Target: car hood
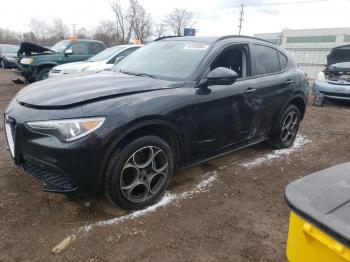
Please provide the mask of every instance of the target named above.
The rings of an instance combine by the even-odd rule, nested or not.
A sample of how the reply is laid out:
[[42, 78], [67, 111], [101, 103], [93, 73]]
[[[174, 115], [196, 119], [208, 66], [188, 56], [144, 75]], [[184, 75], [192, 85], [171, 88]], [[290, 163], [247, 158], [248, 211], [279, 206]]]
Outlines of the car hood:
[[100, 61], [96, 62], [82, 61], [78, 62], [76, 62], [64, 64], [60, 65], [55, 67], [55, 69], [60, 70], [75, 70], [80, 71], [80, 70], [88, 67], [89, 68], [93, 68], [98, 67], [101, 63]]
[[348, 62], [343, 62], [332, 64], [327, 67], [328, 71], [337, 70], [335, 71], [342, 70], [350, 70], [350, 61]]
[[2, 55], [0, 56], [5, 57], [17, 57], [17, 54], [15, 53], [7, 53], [5, 52], [0, 54]]
[[45, 52], [55, 53], [55, 52], [45, 47], [28, 42], [22, 42], [19, 49], [17, 53], [19, 57], [20, 56], [24, 55], [29, 56], [33, 54], [41, 54]]
[[329, 66], [337, 63], [346, 62], [350, 62], [350, 45], [344, 45], [342, 46], [336, 47], [331, 50], [330, 54], [327, 55], [327, 66]]
[[61, 108], [76, 105], [90, 101], [101, 99], [109, 97], [122, 96], [144, 92], [149, 92], [164, 89], [175, 88], [185, 85], [181, 82], [167, 81], [145, 77], [128, 75], [110, 71], [103, 71], [101, 72], [94, 72], [82, 74], [73, 74], [61, 77], [51, 78], [32, 84], [26, 87], [19, 92], [16, 97], [17, 102], [24, 106], [36, 108]]

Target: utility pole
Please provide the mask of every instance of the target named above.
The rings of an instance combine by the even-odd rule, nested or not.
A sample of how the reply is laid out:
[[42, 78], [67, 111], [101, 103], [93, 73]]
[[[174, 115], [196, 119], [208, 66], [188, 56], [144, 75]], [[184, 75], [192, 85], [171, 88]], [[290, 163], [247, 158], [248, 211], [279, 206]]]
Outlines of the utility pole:
[[76, 35], [76, 25], [74, 22], [72, 25], [73, 33], [73, 35]]
[[238, 28], [239, 26], [239, 35], [241, 35], [242, 23], [244, 19], [243, 20], [244, 12], [244, 4], [241, 4], [240, 7], [240, 13], [239, 24]]

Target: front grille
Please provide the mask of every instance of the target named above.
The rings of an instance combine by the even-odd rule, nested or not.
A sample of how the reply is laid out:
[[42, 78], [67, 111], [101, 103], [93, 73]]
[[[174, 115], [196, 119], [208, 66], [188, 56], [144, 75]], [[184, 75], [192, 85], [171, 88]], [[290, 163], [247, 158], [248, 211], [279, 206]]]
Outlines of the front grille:
[[52, 186], [55, 186], [61, 189], [66, 190], [70, 190], [74, 189], [74, 187], [71, 182], [71, 181], [58, 171], [57, 171], [44, 167], [46, 166], [29, 163], [24, 163], [23, 166], [24, 170], [30, 174], [31, 175], [37, 178], [43, 182]]
[[321, 92], [325, 95], [328, 96], [343, 97], [350, 98], [350, 94], [342, 93], [326, 92]]

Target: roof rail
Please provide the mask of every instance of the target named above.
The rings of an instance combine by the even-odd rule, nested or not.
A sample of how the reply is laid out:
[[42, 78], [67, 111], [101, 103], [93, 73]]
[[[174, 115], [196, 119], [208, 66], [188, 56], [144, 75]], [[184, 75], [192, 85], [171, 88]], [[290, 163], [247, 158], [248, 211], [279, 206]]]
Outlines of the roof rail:
[[185, 36], [164, 36], [162, 37], [157, 38], [153, 41], [157, 41], [169, 38], [183, 37]]
[[230, 38], [238, 38], [242, 37], [243, 38], [247, 38], [263, 41], [273, 45], [275, 45], [275, 44], [267, 40], [256, 37], [241, 35], [227, 35], [222, 37], [221, 37], [216, 40], [216, 42], [222, 40]]

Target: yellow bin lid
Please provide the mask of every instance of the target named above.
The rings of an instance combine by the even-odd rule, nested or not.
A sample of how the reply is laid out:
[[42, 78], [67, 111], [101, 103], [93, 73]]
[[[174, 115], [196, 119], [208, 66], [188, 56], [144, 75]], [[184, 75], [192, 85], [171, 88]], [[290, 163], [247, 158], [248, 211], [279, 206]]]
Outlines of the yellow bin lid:
[[331, 236], [348, 247], [350, 247], [350, 161], [312, 174], [297, 180], [289, 184], [285, 191], [285, 200], [293, 211]]

